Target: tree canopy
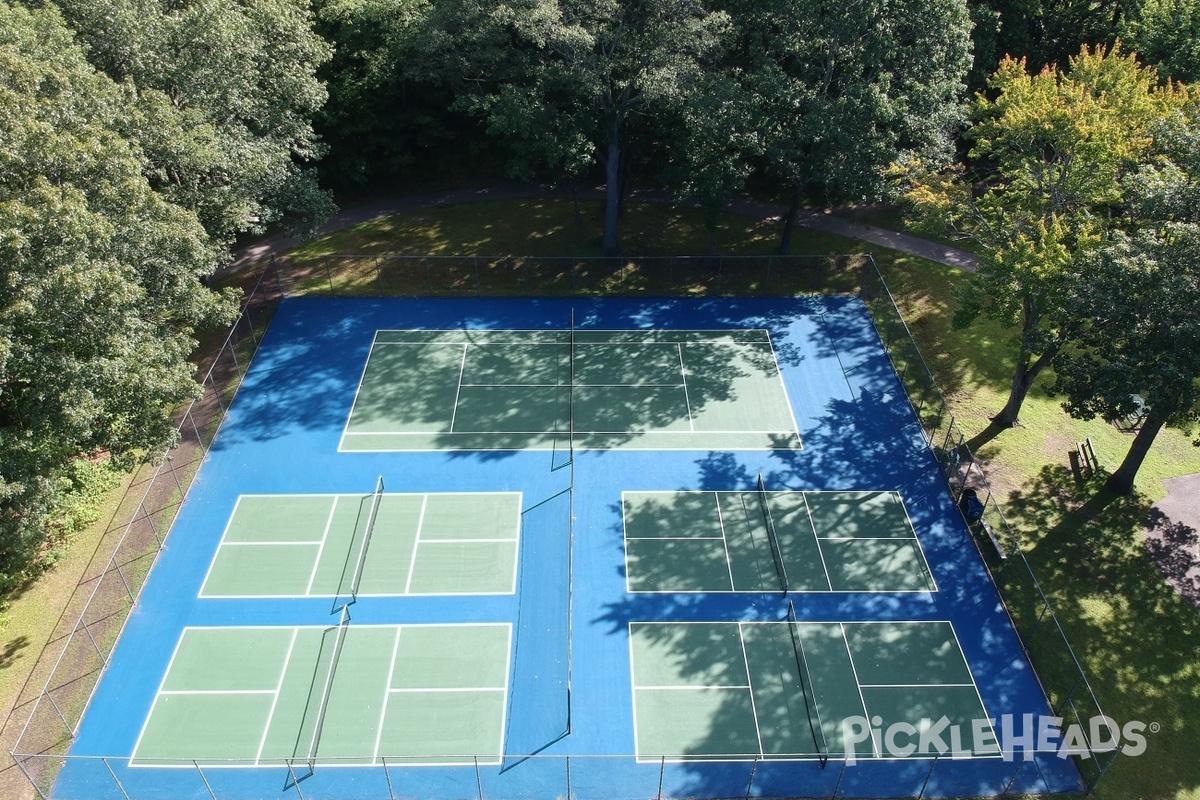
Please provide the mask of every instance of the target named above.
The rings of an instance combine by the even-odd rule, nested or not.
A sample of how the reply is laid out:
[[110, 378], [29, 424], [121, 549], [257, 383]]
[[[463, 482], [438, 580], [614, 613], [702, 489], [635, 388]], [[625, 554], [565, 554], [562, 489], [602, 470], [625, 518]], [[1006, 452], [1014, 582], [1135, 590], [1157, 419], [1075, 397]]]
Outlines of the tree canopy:
[[0, 407], [0, 590], [12, 586], [43, 538], [46, 512], [54, 505], [55, 477], [77, 455], [106, 451], [118, 457], [165, 444], [172, 434], [168, 408], [191, 396], [197, 387], [186, 359], [194, 347], [194, 328], [230, 319], [231, 301], [202, 287], [197, 277], [211, 273], [222, 257], [193, 212], [170, 203], [153, 190], [143, 173], [144, 154], [121, 133], [136, 101], [131, 91], [90, 68], [55, 9], [27, 10], [0, 2], [0, 201]]

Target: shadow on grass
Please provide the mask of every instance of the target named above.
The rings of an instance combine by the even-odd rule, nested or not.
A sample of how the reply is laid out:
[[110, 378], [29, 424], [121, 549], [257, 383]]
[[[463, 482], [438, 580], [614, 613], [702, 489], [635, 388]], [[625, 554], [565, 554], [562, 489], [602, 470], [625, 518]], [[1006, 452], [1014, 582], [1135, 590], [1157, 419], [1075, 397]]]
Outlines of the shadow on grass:
[[1187, 743], [1200, 712], [1196, 655], [1200, 650], [1200, 614], [1165, 581], [1142, 544], [1150, 501], [1143, 496], [1121, 497], [1106, 490], [1099, 478], [1079, 486], [1068, 467], [1047, 465], [1023, 490], [1012, 493], [1006, 507], [1011, 520], [1024, 532], [1026, 554], [1094, 688], [1104, 712], [1123, 725], [1134, 720], [1162, 727], [1148, 735], [1147, 753], [1139, 758], [1121, 756], [1100, 786], [1100, 797], [1171, 796], [1200, 788], [1200, 765]]

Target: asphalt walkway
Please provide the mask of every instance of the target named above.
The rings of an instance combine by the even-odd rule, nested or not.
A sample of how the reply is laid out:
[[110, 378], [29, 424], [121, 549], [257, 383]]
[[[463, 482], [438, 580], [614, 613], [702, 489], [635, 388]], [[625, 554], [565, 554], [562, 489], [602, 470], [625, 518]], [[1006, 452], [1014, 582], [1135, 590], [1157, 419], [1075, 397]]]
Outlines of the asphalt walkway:
[[[432, 207], [499, 200], [565, 198], [570, 196], [541, 185], [507, 185], [487, 188], [457, 188], [397, 196], [346, 209], [331, 217], [319, 231], [322, 235], [375, 219]], [[807, 209], [801, 211], [797, 224], [809, 229], [844, 236], [973, 272], [977, 261], [972, 254], [955, 248], [898, 232], [848, 219], [835, 213], [823, 213]], [[235, 272], [273, 253], [281, 254], [297, 246], [301, 240], [282, 234], [276, 234], [235, 250], [233, 261], [221, 274]], [[787, 211], [786, 206], [758, 201], [740, 199], [729, 202], [727, 212], [765, 220], [782, 220]], [[629, 197], [630, 201], [666, 204], [678, 202], [668, 193], [657, 190], [634, 190]], [[603, 198], [603, 188], [596, 187], [580, 191], [580, 196], [586, 199]]]

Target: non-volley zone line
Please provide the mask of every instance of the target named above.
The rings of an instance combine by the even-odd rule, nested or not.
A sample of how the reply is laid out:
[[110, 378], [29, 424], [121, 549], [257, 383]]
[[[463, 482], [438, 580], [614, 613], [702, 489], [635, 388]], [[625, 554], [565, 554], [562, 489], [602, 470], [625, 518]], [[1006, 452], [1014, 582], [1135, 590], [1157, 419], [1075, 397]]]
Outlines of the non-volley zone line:
[[825, 622], [783, 622], [634, 622], [629, 625], [635, 740], [640, 761], [795, 760], [922, 758], [941, 754], [941, 739], [912, 737], [915, 748], [894, 752], [883, 736], [895, 725], [914, 732], [934, 724], [959, 731], [956, 757], [996, 758], [1000, 754], [986, 708], [950, 621]]
[[800, 449], [799, 431], [768, 330], [691, 331], [649, 330], [607, 331], [576, 329], [574, 342], [569, 330], [523, 331], [378, 331], [365, 365], [339, 448], [348, 451], [477, 449], [484, 450], [552, 449], [570, 444], [589, 449]]
[[295, 495], [243, 495], [238, 498], [199, 593], [201, 597], [246, 598], [427, 595], [512, 594], [515, 590], [522, 496], [520, 492], [434, 493], [384, 493], [377, 495], [317, 494]]
[[930, 592], [938, 590], [917, 534], [898, 491], [782, 491], [757, 489], [742, 491], [625, 491], [622, 496], [627, 588], [632, 592], [693, 593], [727, 592]]
[[[504, 623], [406, 625], [354, 625], [346, 627], [185, 627], [139, 736], [130, 762], [133, 767], [252, 767], [296, 762], [314, 767], [378, 765], [386, 758], [408, 765], [500, 764], [510, 671], [511, 625]], [[340, 647], [338, 663], [331, 663], [333, 648]]]

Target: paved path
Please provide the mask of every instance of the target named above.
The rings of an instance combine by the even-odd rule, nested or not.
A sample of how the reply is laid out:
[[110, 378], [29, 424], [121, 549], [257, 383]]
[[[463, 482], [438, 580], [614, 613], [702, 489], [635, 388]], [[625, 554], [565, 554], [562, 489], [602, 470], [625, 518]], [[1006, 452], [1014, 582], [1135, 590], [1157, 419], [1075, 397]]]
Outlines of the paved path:
[[1169, 494], [1152, 507], [1148, 515], [1144, 539], [1148, 551], [1169, 584], [1185, 598], [1200, 608], [1200, 555], [1197, 550], [1200, 530], [1200, 474], [1192, 474], [1162, 481]]
[[[488, 201], [555, 197], [568, 198], [568, 194], [538, 185], [507, 185], [487, 188], [457, 188], [394, 197], [346, 209], [333, 216], [319, 231], [324, 234], [364, 222], [404, 212], [439, 206]], [[835, 214], [804, 210], [797, 221], [804, 227], [867, 242], [969, 271], [974, 271], [977, 259], [969, 253], [902, 233], [847, 219]], [[233, 261], [222, 274], [235, 272], [272, 253], [283, 253], [298, 245], [300, 240], [280, 233], [235, 250]], [[786, 206], [751, 200], [734, 200], [726, 207], [729, 212], [758, 219], [781, 220], [787, 212]], [[636, 190], [630, 193], [631, 201], [667, 204], [676, 202], [668, 193], [657, 190]], [[603, 188], [596, 187], [582, 190], [579, 195], [587, 200], [603, 197]]]

